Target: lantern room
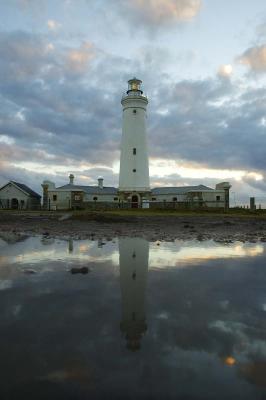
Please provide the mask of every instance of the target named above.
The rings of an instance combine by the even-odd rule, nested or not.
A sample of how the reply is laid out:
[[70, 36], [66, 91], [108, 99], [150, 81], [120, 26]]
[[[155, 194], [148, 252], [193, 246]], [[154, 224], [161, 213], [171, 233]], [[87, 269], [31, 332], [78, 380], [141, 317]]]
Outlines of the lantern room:
[[128, 89], [127, 94], [137, 94], [142, 95], [143, 93], [143, 92], [140, 87], [141, 87], [141, 85], [142, 81], [134, 77], [134, 78], [129, 80], [128, 83]]

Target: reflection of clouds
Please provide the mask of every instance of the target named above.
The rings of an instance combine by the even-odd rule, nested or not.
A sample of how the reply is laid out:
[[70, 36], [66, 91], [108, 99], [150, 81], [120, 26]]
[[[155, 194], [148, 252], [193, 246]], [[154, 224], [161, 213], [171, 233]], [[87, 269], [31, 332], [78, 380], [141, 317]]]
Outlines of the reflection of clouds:
[[37, 264], [41, 262], [62, 261], [67, 262], [65, 263], [78, 261], [90, 263], [93, 262], [110, 262], [115, 265], [119, 265], [119, 255], [116, 247], [113, 243], [105, 248], [104, 251], [98, 248], [97, 242], [86, 241], [86, 243], [73, 242], [73, 245], [69, 245], [69, 243], [64, 241], [57, 241], [56, 243], [52, 241], [50, 243], [46, 242], [44, 247], [43, 241], [36, 237], [32, 247], [32, 241], [30, 242], [31, 246], [28, 245], [29, 249], [13, 246], [11, 251], [7, 251], [6, 255], [0, 257], [0, 265], [15, 264]]
[[21, 264], [25, 264], [29, 263], [33, 264], [41, 262], [54, 261], [58, 260], [62, 261], [63, 260], [69, 262], [73, 262], [77, 260], [87, 262], [105, 262], [109, 261], [115, 264], [119, 264], [119, 258], [118, 253], [108, 255], [104, 255], [78, 254], [68, 254], [64, 251], [60, 252], [56, 251], [45, 251], [47, 252], [41, 251], [43, 252], [36, 252], [20, 255], [14, 258], [13, 262], [16, 262]]
[[240, 374], [249, 382], [256, 385], [257, 386], [266, 387], [266, 362], [264, 361], [253, 361], [244, 364], [240, 366]]
[[263, 254], [264, 248], [262, 244], [254, 244], [235, 243], [228, 245], [220, 245], [214, 242], [201, 243], [197, 244], [193, 241], [191, 245], [185, 242], [182, 245], [177, 247], [176, 244], [161, 244], [160, 248], [159, 248], [153, 244], [150, 249], [150, 267], [160, 268], [161, 267], [178, 266], [182, 263], [199, 263], [203, 260], [221, 259], [230, 258], [253, 257]]
[[[119, 266], [119, 252], [117, 242], [103, 242], [105, 246], [99, 246], [98, 241], [83, 240], [85, 241], [75, 241], [71, 240], [67, 241], [45, 241], [45, 246], [42, 238], [35, 237], [30, 240], [3, 247], [2, 256], [0, 256], [0, 266], [5, 266], [13, 264], [37, 264], [41, 262], [46, 262], [59, 261], [67, 263], [80, 262], [94, 263], [101, 262], [109, 262], [114, 266]], [[211, 241], [199, 242], [193, 241], [187, 242], [178, 241], [171, 243], [167, 243], [161, 242], [159, 247], [156, 243], [150, 243], [149, 248], [149, 264], [151, 268], [163, 268], [173, 266], [180, 266], [191, 263], [195, 264], [199, 263], [203, 260], [208, 260], [247, 257], [254, 257], [263, 254], [264, 249], [263, 244], [255, 243], [256, 244], [246, 243], [221, 244]]]
[[0, 280], [0, 290], [5, 290], [10, 288], [14, 285], [13, 284], [12, 280]]
[[[254, 339], [254, 337], [250, 336], [250, 327], [247, 325], [240, 322], [232, 321], [227, 321], [217, 320], [209, 323], [209, 328], [214, 329], [223, 333], [233, 335], [235, 339], [236, 344], [234, 348], [236, 359], [243, 359], [251, 357], [249, 356], [258, 354], [261, 356], [266, 357], [266, 344], [265, 340], [261, 340], [260, 338]], [[259, 333], [258, 329], [256, 333]], [[263, 333], [261, 330], [262, 335], [263, 337]]]
[[12, 312], [14, 316], [16, 316], [21, 312], [22, 306], [21, 304], [17, 304], [19, 305], [14, 305], [12, 309]]

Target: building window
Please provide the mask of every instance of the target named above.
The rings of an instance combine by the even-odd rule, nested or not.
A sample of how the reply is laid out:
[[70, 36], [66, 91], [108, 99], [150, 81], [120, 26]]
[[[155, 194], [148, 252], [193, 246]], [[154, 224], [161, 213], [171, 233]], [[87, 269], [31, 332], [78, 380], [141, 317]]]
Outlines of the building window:
[[177, 197], [173, 197], [173, 201], [177, 201]]
[[136, 169], [133, 169], [134, 174], [136, 171]]
[[134, 108], [133, 113], [136, 114], [137, 112], [136, 108], [135, 110]]
[[93, 200], [96, 201], [98, 200], [98, 197], [93, 197]]
[[81, 200], [81, 196], [79, 195], [75, 195], [74, 198], [75, 201], [77, 201]]
[[216, 196], [216, 201], [220, 201], [221, 199], [221, 197], [220, 196]]
[[53, 195], [53, 201], [57, 201], [57, 195]]
[[136, 155], [136, 148], [133, 148], [133, 155]]
[[114, 197], [114, 201], [117, 201], [118, 199], [118, 197]]
[[156, 197], [152, 197], [152, 201], [156, 201]]

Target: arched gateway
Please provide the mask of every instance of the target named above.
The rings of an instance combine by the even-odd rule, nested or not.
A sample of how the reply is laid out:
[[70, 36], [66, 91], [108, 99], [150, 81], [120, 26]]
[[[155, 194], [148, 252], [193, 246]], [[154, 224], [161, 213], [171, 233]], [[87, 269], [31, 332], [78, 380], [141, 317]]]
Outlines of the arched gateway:
[[134, 208], [138, 208], [139, 206], [139, 199], [137, 195], [133, 195], [131, 199], [131, 207]]

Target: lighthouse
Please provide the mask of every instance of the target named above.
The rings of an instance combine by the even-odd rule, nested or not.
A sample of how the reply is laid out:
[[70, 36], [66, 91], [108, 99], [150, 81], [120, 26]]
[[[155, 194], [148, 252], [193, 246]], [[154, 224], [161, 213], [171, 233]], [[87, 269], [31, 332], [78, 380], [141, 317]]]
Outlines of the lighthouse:
[[143, 200], [149, 197], [150, 190], [149, 175], [149, 169], [147, 145], [146, 124], [146, 109], [148, 104], [148, 100], [141, 89], [142, 81], [136, 78], [128, 80], [128, 89], [126, 93], [122, 98], [121, 102], [123, 109], [122, 138], [121, 145], [120, 165], [119, 186], [120, 199], [130, 201], [133, 207], [139, 207]]

